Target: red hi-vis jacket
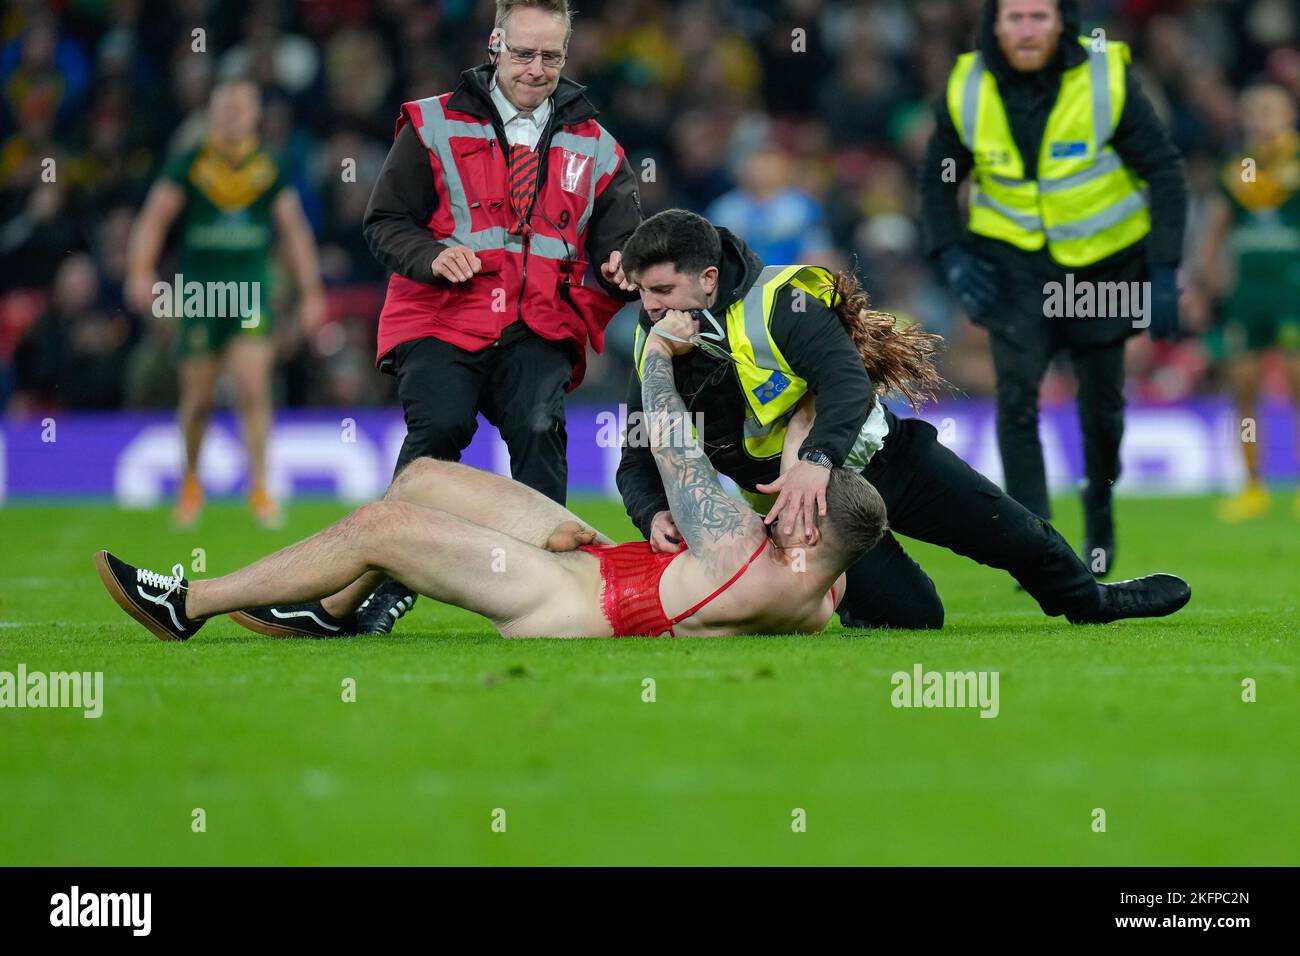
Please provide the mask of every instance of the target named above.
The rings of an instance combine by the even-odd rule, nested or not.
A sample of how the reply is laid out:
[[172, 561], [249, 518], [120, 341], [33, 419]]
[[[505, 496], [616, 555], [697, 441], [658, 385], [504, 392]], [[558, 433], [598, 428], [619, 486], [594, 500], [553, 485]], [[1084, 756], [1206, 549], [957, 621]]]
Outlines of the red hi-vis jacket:
[[[454, 108], [448, 102], [465, 91], [403, 103], [394, 136], [409, 122], [427, 151], [437, 197], [427, 227], [433, 239], [448, 245], [465, 245], [474, 251], [483, 268], [466, 282], [417, 281], [397, 273], [391, 276], [378, 330], [378, 360], [404, 341], [430, 336], [474, 352], [494, 344], [509, 324], [520, 319], [542, 338], [573, 343], [574, 365], [568, 391], [575, 389], [585, 374], [587, 342], [600, 353], [606, 325], [624, 303], [601, 287], [595, 275], [600, 263], [585, 259], [589, 229], [599, 198], [619, 173], [630, 179], [621, 146], [593, 117], [568, 122], [553, 102], [552, 117], [537, 147], [543, 150], [538, 176], [538, 187], [529, 218], [533, 233], [528, 238], [508, 232], [517, 220], [508, 192], [509, 152], [485, 104], [481, 114]], [[635, 230], [636, 221], [627, 224], [626, 233]]]

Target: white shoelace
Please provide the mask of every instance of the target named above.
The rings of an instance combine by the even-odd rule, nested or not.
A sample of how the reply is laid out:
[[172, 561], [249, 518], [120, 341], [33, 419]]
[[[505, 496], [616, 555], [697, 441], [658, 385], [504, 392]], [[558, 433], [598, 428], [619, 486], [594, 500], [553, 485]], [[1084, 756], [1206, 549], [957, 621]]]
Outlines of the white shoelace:
[[[171, 577], [141, 568], [137, 568], [137, 591], [142, 598], [152, 603], [166, 608], [177, 631], [183, 632], [187, 629], [179, 620], [175, 608], [169, 599], [179, 591], [184, 573], [184, 566], [178, 563], [173, 567]], [[146, 593], [141, 584], [164, 589], [162, 593], [156, 596]], [[182, 598], [181, 607], [183, 613], [184, 599]]]
[[166, 576], [159, 573], [141, 568], [137, 569], [137, 581], [152, 587], [165, 589], [162, 594], [150, 599], [159, 604], [180, 588], [184, 573], [184, 566], [179, 563], [173, 567], [171, 576]]

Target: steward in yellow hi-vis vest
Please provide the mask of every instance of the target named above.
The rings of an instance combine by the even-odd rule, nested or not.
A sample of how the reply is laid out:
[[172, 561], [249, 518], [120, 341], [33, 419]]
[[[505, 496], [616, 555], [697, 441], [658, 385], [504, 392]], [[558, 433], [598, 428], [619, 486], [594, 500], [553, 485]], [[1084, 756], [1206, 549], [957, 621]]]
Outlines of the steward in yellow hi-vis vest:
[[[617, 485], [629, 515], [656, 553], [675, 552], [701, 534], [724, 534], [731, 511], [717, 508], [713, 472], [691, 465], [692, 456], [705, 454], [717, 473], [733, 479], [759, 512], [766, 512], [779, 560], [800, 560], [790, 548], [819, 546], [805, 533], [828, 522], [810, 502], [818, 490], [835, 489], [838, 469], [858, 470], [877, 490], [886, 506], [890, 531], [848, 570], [838, 611], [845, 628], [939, 628], [945, 611], [933, 582], [907, 554], [894, 533], [927, 541], [1011, 574], [1049, 615], [1063, 614], [1076, 621], [1114, 619], [1108, 596], [1062, 536], [940, 443], [936, 427], [918, 417], [901, 417], [885, 406], [881, 396], [898, 393], [915, 408], [942, 385], [932, 362], [941, 339], [909, 321], [872, 308], [856, 277], [810, 264], [764, 265], [741, 238], [689, 211], [671, 208], [645, 220], [622, 248], [625, 273], [638, 287], [642, 305], [634, 342], [635, 369], [619, 416], [621, 437]], [[643, 389], [654, 390], [665, 351], [670, 352], [674, 394], [670, 413], [654, 403], [655, 418], [645, 419]], [[691, 469], [701, 495], [669, 502], [662, 469]], [[1182, 594], [1156, 584], [1139, 586], [1138, 604], [1168, 613]], [[654, 455], [651, 443], [686, 448], [686, 455]], [[775, 502], [760, 502], [756, 493], [780, 493]]]
[[[725, 341], [730, 345], [730, 360], [742, 394], [747, 403], [741, 447], [748, 459], [765, 460], [781, 455], [790, 412], [808, 391], [808, 383], [793, 370], [774, 339], [771, 326], [777, 294], [787, 287], [803, 292], [829, 307], [833, 305], [831, 287], [835, 277], [826, 268], [805, 265], [763, 267], [748, 292], [728, 307], [725, 314]], [[634, 343], [634, 356], [638, 376], [642, 371], [647, 330], [638, 323]]]
[[1048, 116], [1037, 161], [1037, 177], [1032, 178], [1013, 138], [997, 82], [978, 51], [961, 55], [948, 81], [947, 104], [954, 126], [975, 160], [969, 202], [969, 229], [973, 233], [1007, 242], [1023, 250], [1040, 250], [1046, 243], [1055, 262], [1068, 267], [1089, 266], [1143, 239], [1151, 229], [1144, 184], [1121, 160], [1109, 142], [1123, 110], [1130, 48], [1117, 40], [1102, 43], [1080, 38], [1088, 60], [1064, 71], [1055, 105]]
[[[975, 50], [958, 56], [934, 111], [935, 127], [920, 180], [923, 230], [927, 254], [936, 260], [961, 310], [988, 331], [997, 384], [997, 434], [1008, 493], [1044, 519], [1051, 516], [1038, 424], [1038, 388], [1054, 353], [1068, 348], [1075, 373], [1084, 450], [1085, 558], [1098, 577], [1109, 574], [1116, 554], [1110, 491], [1120, 474], [1119, 450], [1123, 429], [1124, 341], [1143, 330], [1162, 340], [1179, 337], [1177, 272], [1183, 245], [1187, 192], [1181, 156], [1141, 88], [1128, 45], [1099, 29], [1084, 29], [1075, 0], [984, 0]], [[969, 179], [963, 211], [959, 193]]]
[[[725, 258], [719, 281], [728, 286], [708, 312], [717, 326], [705, 319], [698, 354], [679, 364], [684, 399], [704, 431], [696, 436], [715, 467], [757, 500], [756, 485], [775, 479], [792, 410], [811, 389], [819, 395], [817, 424], [804, 443], [806, 450], [824, 454], [836, 467], [851, 461], [860, 471], [882, 440], [886, 430], [883, 408], [874, 398], [873, 382], [831, 305], [834, 274], [816, 265], [763, 266], [749, 247], [723, 227], [717, 227]], [[629, 508], [631, 517], [645, 533], [654, 514], [663, 508], [663, 492], [656, 472], [652, 500]], [[644, 311], [634, 338], [635, 379], [639, 381], [651, 319]], [[636, 434], [640, 409], [639, 384], [629, 390], [627, 427]], [[829, 374], [840, 384], [830, 396], [821, 387]], [[620, 467], [620, 484], [627, 473]]]

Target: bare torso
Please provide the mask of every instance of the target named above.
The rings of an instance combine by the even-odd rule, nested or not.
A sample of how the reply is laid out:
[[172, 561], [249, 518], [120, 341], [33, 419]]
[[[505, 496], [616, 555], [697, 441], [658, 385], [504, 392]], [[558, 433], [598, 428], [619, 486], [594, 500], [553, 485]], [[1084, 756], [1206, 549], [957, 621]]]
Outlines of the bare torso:
[[[673, 626], [677, 636], [722, 636], [738, 634], [815, 633], [823, 629], [834, 614], [834, 603], [829, 591], [814, 595], [805, 580], [793, 578], [799, 574], [770, 543], [736, 581], [697, 612]], [[697, 559], [689, 551], [669, 564], [660, 583], [660, 598], [665, 614], [675, 617], [712, 593], [713, 587], [700, 583], [708, 580]], [[835, 601], [843, 596], [845, 580], [842, 574], [834, 587]]]

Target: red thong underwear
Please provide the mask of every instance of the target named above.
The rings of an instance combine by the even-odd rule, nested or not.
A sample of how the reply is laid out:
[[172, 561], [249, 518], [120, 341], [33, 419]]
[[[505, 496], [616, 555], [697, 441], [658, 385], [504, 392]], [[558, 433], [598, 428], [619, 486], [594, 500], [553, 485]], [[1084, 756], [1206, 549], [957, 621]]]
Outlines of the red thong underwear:
[[655, 553], [647, 541], [611, 545], [584, 545], [578, 549], [593, 554], [599, 559], [602, 582], [602, 609], [616, 636], [674, 636], [672, 626], [694, 614], [731, 586], [766, 548], [769, 540], [765, 538], [763, 542], [744, 565], [724, 584], [693, 607], [672, 618], [664, 614], [659, 592], [660, 581], [670, 561], [687, 550], [685, 546], [676, 553]]

